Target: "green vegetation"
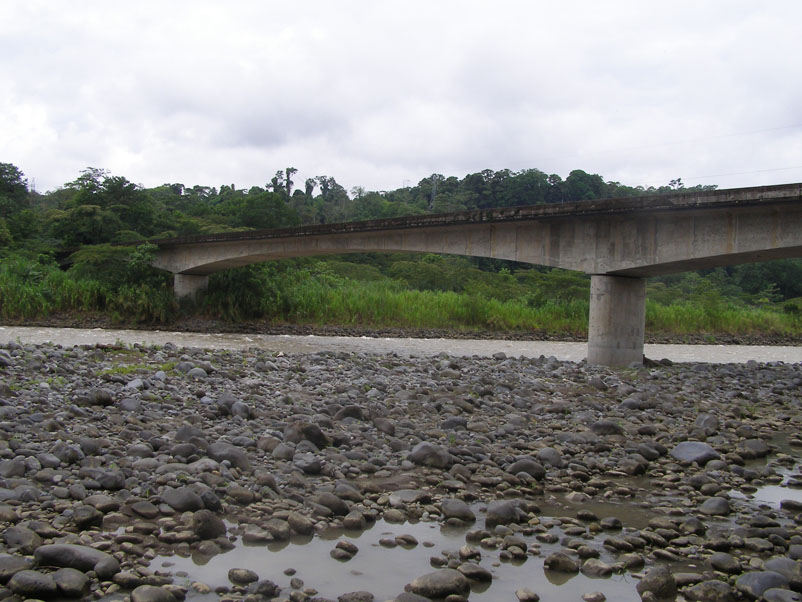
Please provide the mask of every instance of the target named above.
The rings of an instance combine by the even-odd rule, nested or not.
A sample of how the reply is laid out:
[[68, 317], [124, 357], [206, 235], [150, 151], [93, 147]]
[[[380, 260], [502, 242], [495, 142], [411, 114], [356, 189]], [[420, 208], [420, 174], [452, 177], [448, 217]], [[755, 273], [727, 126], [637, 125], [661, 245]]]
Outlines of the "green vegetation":
[[[432, 174], [414, 186], [381, 193], [354, 188], [349, 195], [332, 177], [309, 178], [301, 189], [293, 183], [294, 167], [279, 171], [263, 186], [244, 190], [172, 184], [146, 189], [100, 169], [89, 168], [63, 187], [44, 194], [29, 191], [23, 172], [11, 164], [0, 163], [0, 319], [7, 321], [37, 320], [56, 313], [104, 315], [121, 324], [168, 324], [185, 315], [232, 321], [252, 320], [319, 325], [544, 332], [585, 336], [587, 329], [589, 279], [582, 274], [480, 258], [369, 254], [269, 262], [212, 274], [208, 291], [192, 301], [174, 299], [170, 274], [151, 268], [150, 261], [155, 248], [146, 240], [166, 236], [378, 218], [424, 213], [665, 193], [684, 188], [680, 179], [660, 188], [629, 187], [576, 169], [565, 179], [533, 169], [516, 172], [487, 170], [460, 178]], [[647, 331], [656, 334], [772, 334], [797, 337], [802, 331], [802, 261], [787, 260], [654, 278], [648, 284]], [[142, 242], [137, 246], [115, 246], [115, 242]]]

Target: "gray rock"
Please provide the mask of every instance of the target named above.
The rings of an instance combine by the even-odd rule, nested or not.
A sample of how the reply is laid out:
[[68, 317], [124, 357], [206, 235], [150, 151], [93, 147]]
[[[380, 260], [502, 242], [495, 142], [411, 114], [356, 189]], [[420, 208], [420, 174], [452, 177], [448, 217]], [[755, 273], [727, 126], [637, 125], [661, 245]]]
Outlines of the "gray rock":
[[104, 407], [113, 405], [113, 397], [111, 391], [106, 389], [94, 388], [78, 396], [75, 401], [78, 405], [95, 406], [99, 406]]
[[607, 577], [611, 575], [613, 571], [612, 567], [597, 558], [589, 558], [583, 562], [580, 570], [584, 575], [592, 577]]
[[705, 443], [697, 441], [686, 441], [678, 444], [670, 451], [670, 455], [676, 460], [686, 462], [696, 463], [700, 465], [704, 465], [711, 460], [717, 459], [721, 456], [711, 446]]
[[763, 600], [766, 602], [802, 602], [802, 594], [787, 589], [775, 588], [771, 588], [763, 592]]
[[24, 476], [27, 471], [25, 463], [21, 458], [16, 458], [9, 460], [4, 460], [0, 461], [0, 477], [9, 478]]
[[0, 557], [0, 584], [5, 584], [16, 573], [20, 571], [32, 568], [34, 563], [32, 559], [20, 556], [15, 556], [6, 554], [2, 554]]
[[76, 569], [70, 568], [61, 568], [52, 575], [60, 593], [65, 596], [71, 598], [80, 598], [87, 592], [89, 583], [89, 578], [82, 572]]
[[86, 546], [74, 544], [49, 544], [38, 547], [34, 553], [34, 557], [38, 565], [74, 568], [84, 572], [94, 570], [101, 579], [108, 579], [120, 571], [120, 566], [118, 561], [108, 553]]
[[467, 522], [472, 522], [476, 520], [475, 514], [470, 508], [467, 503], [462, 500], [453, 498], [446, 498], [441, 501], [441, 510], [445, 519], [454, 518]]
[[731, 513], [731, 509], [728, 499], [721, 497], [711, 497], [706, 500], [700, 505], [699, 510], [702, 513], [711, 516], [726, 516]]
[[741, 572], [741, 567], [739, 561], [733, 556], [724, 552], [715, 552], [710, 556], [709, 561], [711, 565], [715, 570], [731, 574], [737, 574]]
[[130, 505], [132, 511], [143, 518], [150, 519], [156, 518], [160, 513], [157, 507], [152, 503], [146, 500], [140, 500]]
[[208, 457], [219, 462], [228, 461], [234, 467], [243, 471], [250, 471], [251, 467], [250, 461], [246, 452], [239, 448], [225, 442], [217, 442], [208, 446], [206, 453]]
[[666, 566], [658, 565], [649, 569], [636, 587], [637, 592], [643, 597], [645, 593], [649, 592], [659, 599], [664, 598], [673, 599], [677, 593], [677, 584], [671, 572]]
[[453, 569], [442, 569], [415, 578], [411, 583], [406, 586], [407, 590], [430, 599], [445, 598], [450, 595], [466, 595], [470, 590], [470, 585], [468, 579], [458, 571]]
[[293, 421], [286, 426], [283, 434], [284, 442], [289, 443], [300, 443], [303, 439], [312, 442], [319, 450], [331, 445], [331, 441], [322, 431], [318, 425], [302, 421]]
[[544, 561], [544, 567], [549, 570], [562, 573], [578, 573], [580, 568], [578, 563], [574, 558], [563, 552], [552, 552]]
[[624, 434], [624, 429], [619, 423], [608, 420], [599, 420], [590, 426], [591, 431], [598, 435], [606, 436], [609, 435], [620, 435]]
[[167, 486], [160, 495], [162, 501], [178, 512], [191, 511], [197, 511], [204, 508], [204, 504], [200, 496], [194, 491], [187, 487], [172, 488]]
[[406, 459], [415, 464], [427, 466], [435, 468], [449, 468], [453, 462], [453, 458], [446, 448], [427, 442], [419, 442], [412, 450]]
[[552, 447], [547, 447], [540, 449], [537, 453], [537, 459], [542, 463], [547, 464], [556, 468], [562, 468], [564, 465], [564, 460], [562, 454], [556, 449]]
[[763, 458], [769, 454], [771, 450], [768, 444], [763, 439], [747, 439], [747, 440], [740, 442], [737, 447], [738, 454], [747, 459]]
[[66, 464], [73, 464], [79, 462], [85, 458], [85, 454], [78, 446], [67, 443], [63, 441], [57, 441], [49, 451], [62, 462]]
[[521, 458], [507, 467], [507, 472], [514, 475], [522, 472], [528, 474], [536, 479], [541, 480], [546, 476], [546, 469], [538, 462], [531, 458]]
[[314, 502], [330, 510], [336, 515], [343, 516], [347, 515], [350, 510], [347, 503], [332, 493], [328, 492], [322, 492], [312, 498]]
[[314, 522], [297, 512], [294, 511], [289, 513], [287, 521], [293, 532], [302, 535], [311, 535], [314, 531]]
[[763, 565], [764, 570], [777, 572], [789, 579], [790, 582], [798, 582], [802, 583], [802, 568], [800, 564], [790, 558], [782, 557], [775, 557], [765, 561]]
[[291, 533], [291, 527], [287, 521], [277, 518], [271, 518], [265, 523], [264, 528], [277, 540], [282, 541], [289, 540]]
[[489, 503], [486, 514], [485, 523], [487, 528], [491, 529], [498, 525], [505, 525], [523, 522], [528, 518], [527, 514], [524, 508], [527, 504], [523, 500], [515, 499], [507, 500], [494, 500]]
[[171, 592], [164, 588], [150, 585], [141, 585], [132, 590], [131, 597], [132, 602], [177, 602], [176, 598]]
[[42, 544], [42, 539], [35, 531], [23, 526], [12, 526], [5, 529], [3, 533], [3, 540], [10, 547], [18, 549], [21, 553], [26, 555], [33, 554], [36, 549]]
[[736, 587], [738, 591], [753, 599], [757, 599], [761, 597], [765, 591], [774, 588], [783, 588], [787, 587], [789, 583], [789, 579], [779, 573], [772, 571], [754, 571], [741, 575], [736, 582]]
[[540, 596], [536, 593], [527, 588], [521, 588], [515, 591], [515, 595], [519, 602], [540, 602]]
[[683, 590], [683, 594], [686, 600], [690, 602], [736, 602], [736, 593], [728, 583], [714, 579], [704, 581], [693, 585]]
[[83, 530], [93, 527], [98, 527], [102, 526], [103, 520], [103, 513], [91, 506], [87, 505], [79, 505], [73, 509], [73, 521], [77, 527]]
[[233, 568], [228, 571], [228, 580], [237, 585], [246, 585], [258, 581], [259, 579], [258, 574], [251, 570], [240, 568]]
[[295, 455], [292, 460], [294, 465], [298, 467], [303, 473], [310, 475], [317, 475], [321, 473], [323, 466], [321, 460], [312, 453], [301, 453]]
[[259, 580], [259, 581], [252, 583], [248, 586], [248, 592], [268, 599], [276, 598], [280, 593], [280, 587], [272, 581], [268, 580]]
[[207, 372], [202, 368], [198, 367], [194, 367], [186, 373], [188, 377], [195, 379], [206, 379], [208, 376]]
[[274, 447], [271, 453], [272, 457], [276, 459], [283, 460], [292, 460], [295, 454], [295, 448], [287, 443], [281, 442]]
[[56, 582], [52, 576], [35, 570], [23, 570], [14, 574], [8, 582], [8, 588], [16, 594], [25, 598], [48, 598], [58, 594], [58, 588]]
[[195, 533], [199, 539], [204, 540], [214, 539], [218, 537], [225, 536], [226, 532], [225, 522], [209, 510], [203, 509], [195, 512], [192, 518], [192, 526]]
[[457, 570], [470, 580], [473, 581], [487, 582], [492, 581], [492, 573], [488, 570], [475, 563], [467, 562], [460, 565]]

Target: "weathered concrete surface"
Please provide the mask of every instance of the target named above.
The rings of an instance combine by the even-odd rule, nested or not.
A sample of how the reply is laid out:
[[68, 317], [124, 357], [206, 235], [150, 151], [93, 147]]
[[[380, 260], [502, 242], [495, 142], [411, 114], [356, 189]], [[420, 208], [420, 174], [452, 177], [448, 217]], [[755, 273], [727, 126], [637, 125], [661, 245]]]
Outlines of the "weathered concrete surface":
[[605, 274], [642, 277], [747, 262], [802, 255], [802, 184], [796, 184], [687, 194], [487, 210], [264, 231], [255, 231], [198, 236], [152, 241], [160, 247], [155, 265], [175, 273], [201, 275], [252, 263], [288, 257], [363, 252], [417, 252], [483, 256], [582, 271], [589, 274]]
[[174, 276], [174, 291], [177, 297], [193, 296], [197, 291], [208, 288], [208, 275], [199, 275], [176, 273]]
[[594, 365], [623, 366], [642, 362], [644, 342], [646, 279], [615, 276], [593, 275], [591, 281], [587, 362]]

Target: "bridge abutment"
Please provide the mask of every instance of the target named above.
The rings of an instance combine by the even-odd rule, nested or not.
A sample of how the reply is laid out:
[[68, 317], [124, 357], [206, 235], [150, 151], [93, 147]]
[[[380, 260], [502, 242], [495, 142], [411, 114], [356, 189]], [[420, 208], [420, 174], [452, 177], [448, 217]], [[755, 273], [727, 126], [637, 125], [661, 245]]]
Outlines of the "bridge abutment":
[[199, 291], [207, 288], [209, 279], [208, 275], [200, 275], [182, 274], [176, 273], [174, 276], [174, 294], [179, 298], [194, 296]]
[[588, 341], [588, 364], [622, 367], [635, 363], [642, 364], [644, 340], [646, 283], [645, 279], [615, 276], [591, 275], [591, 282]]

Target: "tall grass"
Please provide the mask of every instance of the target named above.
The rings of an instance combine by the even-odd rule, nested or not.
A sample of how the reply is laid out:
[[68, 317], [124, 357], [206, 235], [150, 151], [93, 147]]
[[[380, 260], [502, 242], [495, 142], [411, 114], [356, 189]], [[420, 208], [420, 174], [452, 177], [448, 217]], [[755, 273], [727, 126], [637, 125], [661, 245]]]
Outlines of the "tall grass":
[[42, 318], [56, 312], [106, 312], [119, 323], [155, 322], [164, 324], [174, 317], [177, 303], [170, 289], [143, 284], [126, 284], [114, 286], [102, 281], [77, 277], [70, 271], [65, 272], [46, 260], [34, 260], [19, 256], [7, 256], [0, 263], [0, 318], [10, 320]]
[[713, 307], [691, 302], [679, 302], [668, 305], [662, 305], [647, 299], [646, 310], [646, 332], [676, 334], [695, 334], [699, 333], [740, 335], [757, 334], [798, 335], [802, 333], [802, 322], [797, 315], [770, 308], [728, 304], [718, 304]]
[[[545, 332], [581, 336], [587, 335], [589, 306], [585, 283], [579, 276], [561, 273], [526, 273], [526, 278], [513, 279], [509, 274], [483, 275], [479, 287], [469, 282], [459, 290], [418, 290], [407, 279], [396, 279], [381, 275], [375, 268], [321, 262], [300, 264], [264, 264], [213, 274], [208, 291], [196, 302], [181, 302], [183, 315], [201, 314], [234, 322], [249, 319], [267, 319], [273, 322], [374, 327]], [[41, 318], [55, 312], [99, 312], [119, 323], [170, 323], [178, 314], [179, 305], [165, 276], [151, 273], [145, 255], [136, 261], [119, 259], [123, 272], [115, 271], [113, 283], [86, 268], [102, 264], [100, 250], [94, 250], [92, 263], [64, 272], [45, 258], [35, 259], [12, 255], [0, 260], [0, 319], [13, 320]], [[646, 332], [658, 334], [802, 335], [802, 311], [797, 306], [749, 305], [709, 292], [666, 303], [667, 296], [646, 299]], [[497, 289], [495, 295], [485, 294], [488, 287]]]
[[521, 299], [502, 301], [470, 294], [461, 294], [449, 291], [427, 291], [411, 290], [392, 280], [360, 282], [351, 281], [345, 286], [333, 286], [309, 279], [291, 291], [286, 299], [289, 311], [283, 316], [276, 316], [292, 322], [373, 326], [380, 327], [492, 329], [503, 330], [536, 330], [559, 331], [579, 334], [587, 330], [587, 302], [547, 303], [539, 307], [532, 307]]

